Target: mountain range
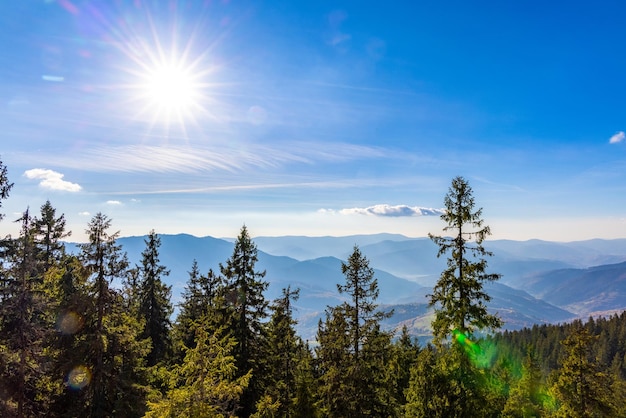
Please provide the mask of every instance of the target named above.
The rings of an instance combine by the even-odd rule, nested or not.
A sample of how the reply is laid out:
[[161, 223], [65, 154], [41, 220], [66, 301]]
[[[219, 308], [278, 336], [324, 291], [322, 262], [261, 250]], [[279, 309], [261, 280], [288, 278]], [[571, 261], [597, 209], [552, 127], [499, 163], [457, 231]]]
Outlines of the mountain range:
[[[428, 295], [446, 263], [445, 257], [437, 258], [437, 246], [427, 238], [409, 238], [395, 233], [338, 237], [307, 237], [303, 236], [257, 237], [253, 239], [259, 251], [257, 269], [266, 271], [265, 278], [270, 284], [266, 297], [270, 299], [278, 297], [284, 287], [300, 288], [300, 298], [294, 305], [300, 336], [314, 340], [318, 322], [327, 306], [335, 306], [345, 300], [337, 291], [337, 284], [343, 284], [345, 280], [340, 265], [352, 252], [356, 244], [368, 259], [378, 281], [380, 292], [378, 302], [383, 310], [393, 310], [394, 315], [383, 323], [386, 328], [393, 329], [406, 325], [414, 336], [428, 337], [433, 311], [427, 307]], [[494, 254], [488, 258], [488, 272], [502, 274], [501, 280], [487, 285], [486, 289], [492, 298], [488, 307], [505, 321], [504, 329], [517, 329], [539, 323], [553, 323], [569, 321], [575, 318], [610, 313], [626, 309], [626, 239], [596, 240], [568, 242], [494, 240], [485, 242], [485, 247]], [[197, 261], [201, 272], [206, 273], [210, 268], [219, 273], [219, 263], [225, 263], [232, 253], [233, 239], [179, 235], [161, 235], [160, 260], [171, 272], [163, 281], [172, 286], [173, 303], [178, 304], [193, 262]], [[127, 253], [131, 265], [139, 264], [145, 237], [120, 237], [118, 241]], [[76, 251], [75, 244], [68, 243], [69, 251]]]

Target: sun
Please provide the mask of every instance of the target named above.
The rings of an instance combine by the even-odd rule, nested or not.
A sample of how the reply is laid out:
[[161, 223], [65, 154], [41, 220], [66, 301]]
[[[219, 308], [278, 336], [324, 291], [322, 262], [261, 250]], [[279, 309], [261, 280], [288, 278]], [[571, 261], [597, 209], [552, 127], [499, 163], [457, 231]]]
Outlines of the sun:
[[169, 126], [176, 124], [183, 125], [190, 120], [194, 120], [203, 110], [202, 100], [204, 92], [203, 85], [199, 80], [200, 74], [194, 71], [193, 66], [187, 66], [182, 59], [169, 62], [152, 62], [151, 65], [146, 65], [138, 83], [139, 98], [142, 103], [141, 113], [147, 115], [151, 120], [151, 125], [162, 124]]
[[[146, 129], [146, 138], [158, 137], [187, 139], [195, 133], [201, 131], [201, 126], [209, 121], [216, 121], [219, 108], [216, 97], [216, 90], [223, 86], [216, 73], [220, 71], [223, 61], [215, 56], [215, 44], [217, 40], [211, 37], [200, 36], [208, 24], [203, 16], [195, 24], [183, 25], [175, 18], [165, 17], [163, 9], [146, 7], [136, 1], [138, 14], [135, 24], [126, 26], [117, 36], [120, 40], [115, 44], [123, 55], [122, 60], [115, 67], [121, 70], [120, 82], [116, 85], [124, 103], [124, 117], [128, 117], [132, 122]], [[204, 7], [199, 15], [205, 16]], [[171, 15], [168, 8], [166, 15]]]
[[149, 105], [154, 107], [158, 112], [175, 113], [183, 115], [190, 112], [198, 105], [199, 93], [199, 87], [194, 80], [194, 76], [189, 69], [184, 68], [179, 64], [161, 64], [156, 66], [146, 74], [143, 88], [145, 96]]

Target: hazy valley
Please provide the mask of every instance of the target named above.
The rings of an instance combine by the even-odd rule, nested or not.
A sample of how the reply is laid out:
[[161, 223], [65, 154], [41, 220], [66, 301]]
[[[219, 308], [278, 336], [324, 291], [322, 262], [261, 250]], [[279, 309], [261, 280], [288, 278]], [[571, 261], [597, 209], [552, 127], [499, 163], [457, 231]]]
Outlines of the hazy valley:
[[[295, 304], [295, 314], [299, 322], [297, 329], [303, 338], [314, 339], [318, 321], [327, 306], [333, 306], [343, 301], [335, 286], [344, 281], [340, 265], [357, 245], [369, 260], [376, 273], [380, 289], [379, 303], [383, 309], [394, 309], [394, 314], [384, 325], [390, 328], [406, 325], [414, 336], [429, 335], [431, 312], [427, 307], [427, 296], [445, 265], [445, 258], [436, 258], [436, 246], [427, 238], [408, 238], [401, 235], [379, 234], [341, 237], [258, 237], [253, 239], [259, 250], [258, 270], [266, 270], [266, 279], [270, 284], [266, 297], [272, 299], [280, 295], [281, 289], [289, 285], [300, 288], [300, 298]], [[489, 271], [502, 274], [501, 281], [486, 286], [492, 299], [488, 306], [505, 320], [505, 329], [518, 329], [538, 323], [555, 323], [620, 311], [626, 308], [626, 239], [614, 240], [593, 240], [564, 243], [535, 240], [525, 241], [495, 240], [486, 242], [486, 247], [495, 254], [489, 260]], [[232, 253], [232, 240], [179, 234], [161, 236], [160, 262], [172, 271], [165, 281], [172, 286], [172, 299], [176, 305], [185, 286], [193, 260], [197, 260], [202, 274], [211, 269], [219, 273], [219, 264], [224, 263]], [[118, 239], [133, 266], [139, 262], [141, 251], [145, 248], [144, 237], [125, 237]]]

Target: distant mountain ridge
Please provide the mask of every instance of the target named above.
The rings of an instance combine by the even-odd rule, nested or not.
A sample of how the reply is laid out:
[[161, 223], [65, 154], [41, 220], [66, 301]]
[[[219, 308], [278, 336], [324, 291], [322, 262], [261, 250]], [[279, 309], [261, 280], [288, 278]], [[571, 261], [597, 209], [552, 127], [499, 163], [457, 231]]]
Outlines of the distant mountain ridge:
[[[380, 291], [379, 304], [396, 312], [385, 324], [389, 329], [407, 325], [415, 335], [428, 335], [432, 312], [427, 307], [427, 297], [445, 264], [445, 258], [436, 258], [437, 248], [428, 238], [411, 238], [395, 234], [379, 234], [338, 237], [253, 237], [259, 251], [258, 270], [266, 270], [266, 280], [271, 284], [266, 296], [269, 300], [278, 297], [283, 287], [290, 285], [301, 289], [300, 298], [295, 305], [299, 332], [304, 338], [314, 338], [318, 320], [327, 306], [337, 305], [345, 299], [337, 291], [337, 285], [344, 282], [341, 266], [357, 244], [369, 260], [379, 284]], [[486, 287], [492, 298], [489, 307], [503, 318], [506, 329], [517, 329], [537, 323], [563, 322], [593, 312], [626, 309], [626, 279], [626, 239], [616, 240], [593, 240], [569, 243], [559, 243], [535, 240], [526, 241], [495, 240], [486, 242], [486, 246], [495, 256], [488, 259], [489, 271], [503, 275], [501, 280]], [[172, 286], [173, 302], [177, 304], [188, 278], [188, 273], [195, 259], [203, 275], [211, 269], [219, 273], [219, 265], [232, 256], [233, 240], [179, 234], [175, 235], [161, 235], [160, 261], [172, 272], [164, 280]], [[143, 236], [121, 237], [118, 242], [128, 254], [131, 265], [139, 264], [145, 245]], [[75, 244], [68, 244], [68, 250], [77, 251]], [[594, 267], [596, 262], [607, 262], [606, 266]]]

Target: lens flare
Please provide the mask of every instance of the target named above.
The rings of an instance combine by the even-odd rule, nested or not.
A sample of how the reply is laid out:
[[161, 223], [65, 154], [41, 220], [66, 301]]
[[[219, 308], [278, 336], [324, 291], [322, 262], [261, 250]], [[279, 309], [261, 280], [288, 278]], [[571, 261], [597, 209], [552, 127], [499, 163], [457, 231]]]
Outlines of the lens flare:
[[91, 372], [87, 367], [83, 365], [79, 365], [70, 371], [67, 377], [67, 384], [71, 389], [76, 390], [80, 390], [86, 387], [90, 383], [91, 379]]
[[84, 323], [82, 316], [75, 312], [71, 311], [66, 311], [68, 312], [61, 313], [58, 318], [56, 324], [57, 330], [64, 334], [74, 334], [79, 331], [82, 327]]
[[458, 330], [453, 330], [452, 335], [454, 339], [461, 347], [475, 366], [484, 369], [492, 366], [497, 354], [497, 348], [491, 344], [489, 344], [485, 341], [481, 341], [481, 345], [473, 341], [465, 334]]

